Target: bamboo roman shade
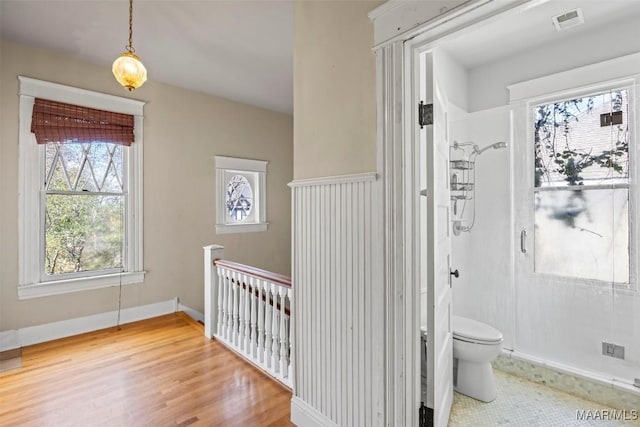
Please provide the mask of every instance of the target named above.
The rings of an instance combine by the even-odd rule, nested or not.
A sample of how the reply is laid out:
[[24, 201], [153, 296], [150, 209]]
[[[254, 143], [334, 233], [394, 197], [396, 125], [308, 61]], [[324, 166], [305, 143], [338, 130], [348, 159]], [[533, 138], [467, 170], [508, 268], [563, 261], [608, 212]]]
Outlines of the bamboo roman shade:
[[34, 104], [31, 127], [31, 132], [34, 133], [38, 144], [45, 144], [50, 142], [69, 143], [105, 142], [129, 146], [134, 142], [134, 115], [111, 112], [48, 100], [36, 98]]

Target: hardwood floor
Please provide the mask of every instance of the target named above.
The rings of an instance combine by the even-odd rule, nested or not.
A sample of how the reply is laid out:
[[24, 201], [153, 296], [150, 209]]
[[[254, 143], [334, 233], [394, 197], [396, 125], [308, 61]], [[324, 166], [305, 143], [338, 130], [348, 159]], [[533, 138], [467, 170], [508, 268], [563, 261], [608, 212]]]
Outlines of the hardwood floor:
[[27, 347], [22, 351], [22, 368], [0, 373], [0, 426], [7, 426], [203, 426], [289, 426], [291, 392], [218, 343], [203, 336], [202, 326], [181, 312], [113, 328]]

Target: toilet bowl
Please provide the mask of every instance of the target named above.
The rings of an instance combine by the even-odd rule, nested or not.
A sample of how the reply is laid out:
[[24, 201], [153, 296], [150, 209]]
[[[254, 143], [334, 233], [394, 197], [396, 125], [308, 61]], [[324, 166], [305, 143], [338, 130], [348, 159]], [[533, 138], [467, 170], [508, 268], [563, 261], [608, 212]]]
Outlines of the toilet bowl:
[[453, 344], [454, 370], [454, 390], [460, 393], [481, 401], [488, 402], [493, 401], [496, 397], [496, 387], [491, 362], [501, 351], [503, 338], [502, 333], [489, 325], [474, 320], [459, 316], [452, 316]]

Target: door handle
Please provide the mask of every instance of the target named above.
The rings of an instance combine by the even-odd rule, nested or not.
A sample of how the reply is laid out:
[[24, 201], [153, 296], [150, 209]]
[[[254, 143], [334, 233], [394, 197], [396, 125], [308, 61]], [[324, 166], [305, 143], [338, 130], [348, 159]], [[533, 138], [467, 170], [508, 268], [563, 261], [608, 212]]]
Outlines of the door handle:
[[521, 242], [521, 253], [525, 254], [527, 253], [526, 244], [526, 239], [527, 233], [525, 229], [524, 228], [521, 232], [520, 238]]
[[457, 268], [455, 271], [450, 271], [450, 275], [454, 276], [455, 278], [459, 278], [459, 272]]

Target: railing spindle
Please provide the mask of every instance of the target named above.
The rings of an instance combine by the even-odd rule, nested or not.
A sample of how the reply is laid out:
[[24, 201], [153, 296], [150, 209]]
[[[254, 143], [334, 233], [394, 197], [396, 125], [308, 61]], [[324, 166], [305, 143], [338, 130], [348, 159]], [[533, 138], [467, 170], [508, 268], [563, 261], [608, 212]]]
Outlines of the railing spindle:
[[238, 273], [238, 280], [236, 285], [238, 294], [238, 325], [237, 346], [241, 351], [243, 346], [244, 332], [243, 320], [244, 318], [244, 302], [243, 279], [243, 275]]
[[264, 363], [265, 334], [265, 295], [263, 291], [263, 281], [257, 278], [258, 296], [258, 360], [260, 363]]
[[282, 288], [284, 287], [279, 287], [280, 301], [280, 334], [279, 332], [280, 340], [280, 347], [279, 354], [280, 370], [282, 377], [285, 378], [288, 376], [288, 370], [287, 353], [286, 348], [288, 344], [287, 334], [285, 332], [285, 317], [286, 297], [288, 289]]
[[220, 335], [223, 328], [223, 316], [224, 318], [223, 310], [224, 298], [223, 294], [224, 290], [224, 286], [222, 284], [224, 280], [224, 276], [220, 272], [220, 268], [215, 268], [214, 272], [218, 277], [218, 319], [216, 329], [216, 334]]
[[232, 276], [233, 304], [233, 323], [231, 341], [236, 347], [238, 344], [239, 320], [239, 301], [238, 282], [238, 278], [239, 274], [233, 271]]
[[277, 297], [278, 295], [275, 288], [275, 284], [271, 284], [272, 306], [273, 313], [272, 318], [272, 362], [271, 366], [272, 366], [275, 372], [279, 372], [279, 331], [278, 327], [279, 311], [277, 308]]
[[227, 296], [226, 297], [227, 311], [227, 319], [226, 338], [228, 342], [232, 342], [233, 330], [233, 286], [231, 272], [225, 269], [225, 273], [226, 281], [225, 279]]
[[268, 368], [272, 368], [272, 318], [273, 312], [271, 302], [270, 304], [271, 296], [269, 286], [265, 281], [265, 315], [265, 363]]
[[244, 337], [244, 300], [243, 279], [243, 275], [239, 273], [238, 278], [237, 286], [238, 298], [238, 334], [237, 345], [240, 350], [242, 350]]
[[227, 302], [228, 298], [228, 294], [227, 273], [223, 267], [217, 266], [219, 274], [221, 275], [221, 281], [220, 281], [222, 289], [222, 304], [223, 318], [222, 322], [221, 335], [226, 338], [227, 334], [228, 326], [228, 304]]
[[239, 298], [239, 304], [238, 311], [239, 315], [238, 334], [238, 338], [237, 345], [240, 350], [243, 351], [244, 345], [244, 334], [245, 330], [244, 326], [245, 308], [245, 294], [243, 286], [244, 286], [244, 274], [238, 274], [238, 281], [237, 286]]
[[257, 303], [255, 283], [256, 281], [254, 277], [249, 277], [251, 307], [250, 312], [250, 345], [249, 349], [250, 355], [254, 360], [257, 355]]
[[246, 354], [250, 354], [250, 340], [251, 334], [250, 330], [251, 308], [251, 290], [250, 286], [249, 277], [243, 274], [243, 293], [245, 297], [244, 314], [244, 340], [242, 344], [242, 348]]

